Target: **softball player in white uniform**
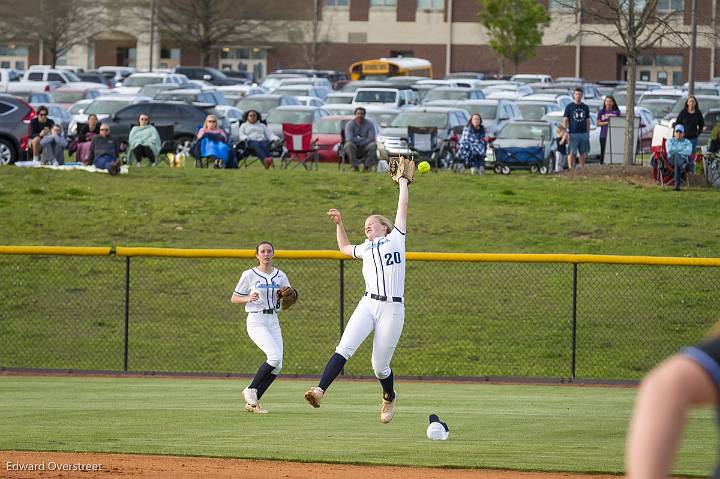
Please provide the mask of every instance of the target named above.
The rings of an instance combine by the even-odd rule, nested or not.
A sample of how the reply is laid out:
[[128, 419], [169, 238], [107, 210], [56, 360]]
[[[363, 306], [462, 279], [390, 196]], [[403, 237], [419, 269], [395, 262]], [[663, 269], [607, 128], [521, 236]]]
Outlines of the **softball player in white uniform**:
[[390, 363], [403, 328], [404, 316], [405, 245], [408, 202], [408, 184], [406, 178], [400, 178], [398, 204], [394, 226], [386, 217], [371, 214], [365, 221], [364, 229], [367, 239], [362, 245], [350, 245], [339, 210], [331, 209], [327, 213], [336, 225], [337, 243], [342, 253], [362, 260], [366, 291], [352, 315], [337, 347], [326, 366], [318, 386], [307, 391], [304, 398], [314, 407], [318, 408], [326, 390], [339, 374], [346, 362], [374, 329], [372, 367], [383, 388], [380, 419], [384, 423], [390, 422], [395, 414], [396, 396]]
[[278, 316], [281, 306], [277, 296], [277, 291], [284, 286], [290, 286], [287, 275], [273, 266], [274, 248], [270, 242], [262, 242], [256, 246], [256, 256], [258, 260], [258, 266], [243, 272], [231, 298], [231, 303], [244, 304], [247, 314], [247, 331], [250, 338], [266, 355], [266, 360], [259, 368], [251, 384], [242, 391], [246, 403], [244, 408], [249, 412], [263, 414], [269, 412], [261, 407], [259, 400], [275, 379], [281, 370], [283, 353], [283, 341]]

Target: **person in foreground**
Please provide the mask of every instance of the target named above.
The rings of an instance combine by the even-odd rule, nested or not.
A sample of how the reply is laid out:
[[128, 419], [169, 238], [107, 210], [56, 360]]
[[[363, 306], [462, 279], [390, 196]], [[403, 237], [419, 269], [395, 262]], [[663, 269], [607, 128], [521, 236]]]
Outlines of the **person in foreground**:
[[260, 405], [259, 400], [277, 377], [282, 367], [283, 341], [278, 316], [279, 309], [287, 309], [297, 301], [297, 291], [291, 287], [286, 274], [273, 266], [274, 248], [270, 242], [265, 241], [256, 245], [256, 257], [259, 265], [243, 272], [231, 298], [232, 304], [244, 304], [247, 314], [247, 331], [250, 338], [266, 354], [266, 360], [259, 368], [250, 385], [243, 390], [246, 411], [253, 413], [264, 414], [268, 412]]
[[394, 226], [387, 217], [379, 215], [368, 216], [364, 225], [366, 241], [359, 245], [350, 245], [340, 211], [332, 208], [326, 213], [336, 225], [336, 238], [341, 253], [363, 260], [363, 274], [366, 290], [350, 319], [335, 352], [328, 361], [318, 385], [305, 393], [305, 398], [313, 407], [318, 408], [329, 387], [337, 377], [347, 361], [374, 329], [372, 367], [383, 388], [380, 417], [381, 423], [389, 423], [395, 414], [397, 395], [394, 389], [393, 373], [390, 363], [402, 332], [404, 321], [404, 297], [406, 224], [408, 205], [408, 177], [398, 177], [399, 196]]
[[[717, 407], [720, 403], [720, 323], [717, 323], [706, 340], [695, 346], [686, 348], [661, 363], [646, 375], [640, 386], [627, 438], [625, 463], [626, 467], [626, 474], [629, 479], [656, 479], [669, 477], [688, 412], [692, 408], [713, 405]], [[720, 466], [717, 466], [712, 478], [720, 477]]]

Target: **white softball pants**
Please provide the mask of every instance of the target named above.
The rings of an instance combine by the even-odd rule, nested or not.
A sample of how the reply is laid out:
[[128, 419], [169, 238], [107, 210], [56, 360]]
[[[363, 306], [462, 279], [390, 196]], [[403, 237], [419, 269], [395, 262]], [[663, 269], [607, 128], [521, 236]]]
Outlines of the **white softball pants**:
[[266, 354], [266, 361], [269, 365], [274, 367], [272, 373], [278, 375], [282, 367], [283, 349], [283, 342], [279, 320], [277, 314], [249, 313], [247, 317], [247, 332], [252, 341]]
[[336, 349], [337, 353], [348, 359], [352, 356], [367, 337], [374, 330], [372, 357], [372, 365], [375, 376], [379, 379], [386, 379], [391, 373], [390, 363], [402, 332], [404, 321], [404, 304], [377, 301], [367, 297], [363, 297], [350, 318], [339, 344]]

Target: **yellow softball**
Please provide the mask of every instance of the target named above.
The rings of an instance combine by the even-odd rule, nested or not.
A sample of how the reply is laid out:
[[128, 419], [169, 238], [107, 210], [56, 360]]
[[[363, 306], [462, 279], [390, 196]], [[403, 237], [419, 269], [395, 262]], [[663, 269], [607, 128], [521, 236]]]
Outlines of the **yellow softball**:
[[428, 173], [431, 169], [430, 165], [427, 161], [423, 161], [418, 164], [418, 172], [422, 174]]

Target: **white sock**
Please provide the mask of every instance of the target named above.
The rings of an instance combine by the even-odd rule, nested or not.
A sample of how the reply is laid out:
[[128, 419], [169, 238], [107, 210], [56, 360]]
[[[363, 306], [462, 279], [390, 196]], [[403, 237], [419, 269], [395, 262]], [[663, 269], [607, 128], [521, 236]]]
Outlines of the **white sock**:
[[33, 156], [33, 160], [31, 160], [35, 162], [39, 161], [39, 157], [37, 156]]

